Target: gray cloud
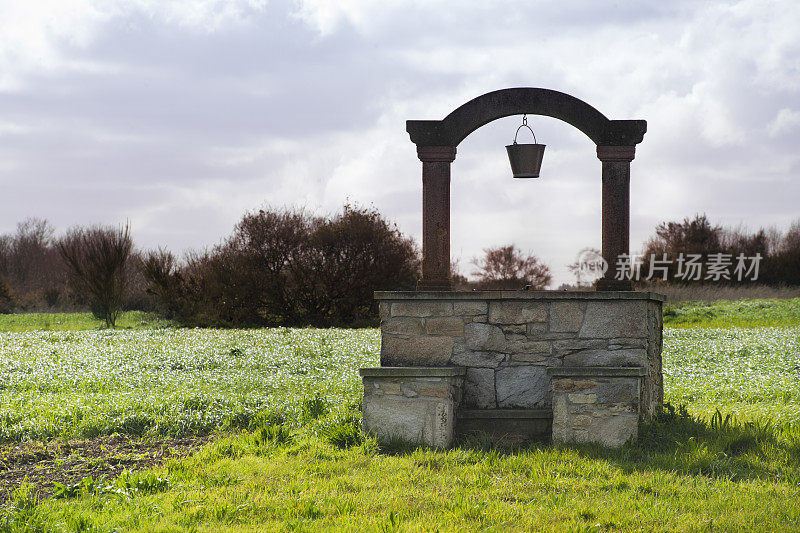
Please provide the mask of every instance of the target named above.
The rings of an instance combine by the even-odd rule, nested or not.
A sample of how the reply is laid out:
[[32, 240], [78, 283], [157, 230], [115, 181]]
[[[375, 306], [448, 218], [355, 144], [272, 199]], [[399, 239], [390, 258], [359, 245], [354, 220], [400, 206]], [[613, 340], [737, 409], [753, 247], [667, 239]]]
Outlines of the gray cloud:
[[[403, 126], [406, 119], [437, 119], [478, 94], [509, 86], [543, 86], [574, 94], [612, 118], [645, 118], [650, 128], [632, 166], [632, 244], [642, 243], [659, 221], [704, 213], [725, 224], [784, 225], [798, 216], [800, 154], [800, 39], [796, 31], [800, 8], [792, 1], [690, 2], [639, 2], [622, 7], [590, 1], [549, 3], [511, 2], [224, 2], [215, 0], [177, 2], [68, 0], [46, 9], [33, 3], [0, 3], [0, 232], [13, 231], [16, 222], [29, 215], [47, 216], [60, 230], [74, 224], [131, 222], [140, 247], [166, 246], [175, 250], [211, 245], [227, 234], [244, 211], [263, 205], [306, 205], [321, 212], [336, 210], [346, 199], [373, 204], [410, 234], [420, 235], [420, 168]], [[518, 119], [503, 119], [480, 129], [462, 143], [453, 170], [453, 250], [463, 266], [484, 247], [512, 241], [549, 261], [561, 282], [570, 279], [565, 267], [584, 246], [599, 246], [600, 168], [591, 142], [565, 123], [533, 117], [537, 137], [548, 145], [543, 177], [534, 183], [511, 181], [503, 147], [510, 142]]]

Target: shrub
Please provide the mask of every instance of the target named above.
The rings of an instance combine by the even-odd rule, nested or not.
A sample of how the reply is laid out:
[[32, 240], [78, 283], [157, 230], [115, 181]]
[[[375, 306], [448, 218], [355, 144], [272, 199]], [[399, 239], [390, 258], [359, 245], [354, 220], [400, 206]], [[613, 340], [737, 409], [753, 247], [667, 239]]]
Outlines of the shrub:
[[168, 316], [194, 325], [289, 325], [302, 324], [325, 325], [360, 325], [373, 322], [378, 313], [373, 290], [412, 289], [418, 276], [419, 258], [415, 244], [387, 222], [373, 209], [358, 208], [346, 205], [341, 213], [329, 218], [313, 217], [301, 210], [261, 211], [246, 214], [236, 227], [232, 236], [209, 252], [189, 255], [183, 265], [179, 265], [172, 254], [163, 250], [148, 253], [143, 260], [143, 274], [148, 283], [148, 291], [156, 297], [160, 311]]
[[114, 327], [117, 318], [122, 310], [129, 279], [129, 260], [133, 245], [128, 226], [120, 229], [98, 227], [87, 228], [72, 228], [57, 244], [60, 254], [68, 268], [70, 287], [78, 296], [84, 298], [89, 304], [92, 312], [96, 317], [105, 321], [108, 327]]
[[521, 289], [529, 285], [531, 289], [540, 290], [548, 286], [552, 278], [549, 268], [533, 255], [525, 255], [512, 244], [506, 246], [484, 249], [484, 257], [472, 259], [473, 264], [478, 268], [472, 274], [478, 278], [477, 287], [483, 289]]

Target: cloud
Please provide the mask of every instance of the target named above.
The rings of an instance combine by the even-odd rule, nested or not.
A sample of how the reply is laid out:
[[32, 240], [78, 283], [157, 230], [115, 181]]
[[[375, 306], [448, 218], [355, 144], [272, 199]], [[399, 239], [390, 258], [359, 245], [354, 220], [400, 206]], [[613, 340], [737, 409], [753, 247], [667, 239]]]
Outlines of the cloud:
[[767, 127], [768, 134], [772, 138], [791, 133], [797, 130], [800, 126], [800, 111], [796, 111], [789, 108], [781, 108], [778, 112], [774, 119], [769, 124]]
[[[650, 126], [632, 167], [632, 247], [645, 240], [658, 222], [706, 212], [713, 221], [785, 225], [796, 215], [800, 130], [800, 40], [794, 22], [800, 18], [800, 4], [787, 0], [640, 2], [624, 5], [582, 1], [551, 3], [516, 2], [241, 0], [0, 2], [0, 184], [3, 188], [0, 233], [28, 215], [46, 216], [61, 228], [77, 223], [133, 221], [136, 240], [143, 247], [167, 246], [176, 250], [213, 244], [228, 233], [244, 211], [264, 205], [305, 205], [319, 213], [334, 211], [347, 200], [373, 205], [417, 239], [421, 232], [421, 168], [405, 130], [406, 119], [440, 119], [461, 104], [485, 92], [511, 86], [544, 86], [576, 95], [613, 119], [645, 118]], [[577, 130], [551, 118], [531, 117], [537, 137], [548, 146], [541, 180], [511, 180], [503, 146], [509, 143], [519, 118], [501, 119], [474, 132], [459, 147], [453, 170], [452, 248], [464, 265], [484, 247], [513, 242], [549, 261], [561, 282], [571, 278], [565, 267], [584, 246], [600, 246], [600, 165], [591, 142]]]

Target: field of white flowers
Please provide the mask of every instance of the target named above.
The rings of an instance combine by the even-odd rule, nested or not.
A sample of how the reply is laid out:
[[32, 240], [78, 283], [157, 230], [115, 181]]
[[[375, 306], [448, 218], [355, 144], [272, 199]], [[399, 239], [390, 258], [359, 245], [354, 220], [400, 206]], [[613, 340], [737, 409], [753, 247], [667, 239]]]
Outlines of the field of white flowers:
[[[379, 364], [379, 330], [307, 329], [276, 328], [255, 330], [161, 329], [126, 331], [37, 331], [0, 334], [0, 441], [101, 435], [119, 432], [134, 435], [176, 435], [199, 434], [223, 427], [245, 427], [257, 412], [275, 413], [289, 420], [300, 420], [303, 400], [319, 397], [328, 405], [354, 409], [360, 398], [359, 368]], [[665, 399], [675, 406], [685, 404], [696, 414], [708, 415], [717, 408], [745, 419], [768, 417], [774, 422], [800, 422], [800, 327], [665, 329], [664, 342]]]
[[245, 427], [257, 412], [274, 412], [288, 419], [298, 419], [303, 399], [319, 397], [332, 406], [350, 406], [359, 399], [359, 367], [376, 366], [379, 358], [379, 332], [374, 329], [298, 329], [276, 328], [255, 330], [163, 329], [128, 331], [23, 332], [0, 333], [0, 441], [81, 436], [89, 437], [117, 432], [135, 435], [179, 435], [203, 433], [224, 426]]
[[665, 398], [675, 406], [686, 403], [695, 414], [708, 416], [718, 409], [724, 413], [731, 413], [742, 421], [748, 420], [767, 419], [775, 423], [800, 422], [800, 326], [746, 328], [738, 327], [718, 328], [664, 329], [663, 365]]

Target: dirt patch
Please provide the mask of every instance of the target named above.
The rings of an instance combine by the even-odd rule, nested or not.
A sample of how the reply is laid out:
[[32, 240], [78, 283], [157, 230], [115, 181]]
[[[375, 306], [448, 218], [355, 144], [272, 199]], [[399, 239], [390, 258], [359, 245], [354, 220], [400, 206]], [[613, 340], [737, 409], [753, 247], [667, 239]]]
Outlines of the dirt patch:
[[158, 465], [169, 459], [187, 457], [214, 438], [213, 436], [152, 440], [138, 440], [122, 435], [112, 435], [92, 439], [71, 441], [55, 440], [48, 443], [33, 442], [0, 446], [0, 503], [7, 501], [16, 488], [27, 478], [27, 482], [35, 485], [42, 498], [50, 497], [56, 481], [66, 485], [77, 483], [87, 476], [114, 478], [125, 470], [136, 470]]

